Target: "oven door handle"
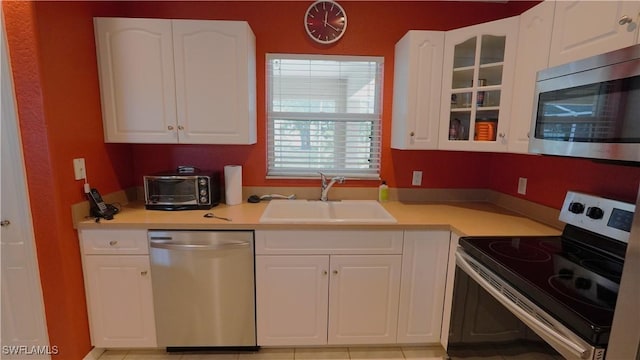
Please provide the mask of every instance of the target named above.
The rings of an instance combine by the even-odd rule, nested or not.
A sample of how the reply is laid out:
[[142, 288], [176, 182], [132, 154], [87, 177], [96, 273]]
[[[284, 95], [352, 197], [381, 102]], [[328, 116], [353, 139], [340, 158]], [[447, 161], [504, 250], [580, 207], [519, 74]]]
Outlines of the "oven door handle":
[[456, 264], [463, 270], [483, 288], [487, 291], [497, 300], [522, 321], [533, 329], [542, 337], [549, 342], [556, 344], [568, 350], [575, 358], [586, 359], [590, 356], [591, 351], [576, 343], [561, 333], [551, 328], [522, 309], [511, 300], [498, 290], [474, 270], [469, 263], [459, 251], [456, 252]]

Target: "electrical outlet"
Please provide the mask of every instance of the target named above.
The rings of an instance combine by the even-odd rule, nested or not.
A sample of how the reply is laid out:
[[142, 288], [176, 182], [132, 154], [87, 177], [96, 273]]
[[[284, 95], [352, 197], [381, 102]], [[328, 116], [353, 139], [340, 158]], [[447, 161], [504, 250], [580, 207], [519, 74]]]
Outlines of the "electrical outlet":
[[526, 195], [527, 182], [527, 178], [524, 178], [520, 177], [518, 181], [518, 191], [517, 189], [518, 194], [525, 195]]
[[412, 186], [420, 186], [422, 182], [422, 171], [413, 171], [412, 180]]
[[75, 180], [79, 180], [86, 179], [86, 175], [85, 160], [84, 158], [75, 158], [77, 159], [73, 159], [73, 163], [74, 169]]

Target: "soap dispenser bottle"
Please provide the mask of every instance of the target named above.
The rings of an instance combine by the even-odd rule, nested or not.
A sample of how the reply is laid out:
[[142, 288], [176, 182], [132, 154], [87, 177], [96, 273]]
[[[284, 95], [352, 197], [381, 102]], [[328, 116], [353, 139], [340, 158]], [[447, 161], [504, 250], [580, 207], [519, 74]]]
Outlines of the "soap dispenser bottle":
[[389, 189], [387, 183], [386, 185], [386, 181], [382, 180], [380, 187], [379, 185], [378, 193], [379, 199], [378, 197], [379, 202], [384, 202], [388, 201], [389, 195]]

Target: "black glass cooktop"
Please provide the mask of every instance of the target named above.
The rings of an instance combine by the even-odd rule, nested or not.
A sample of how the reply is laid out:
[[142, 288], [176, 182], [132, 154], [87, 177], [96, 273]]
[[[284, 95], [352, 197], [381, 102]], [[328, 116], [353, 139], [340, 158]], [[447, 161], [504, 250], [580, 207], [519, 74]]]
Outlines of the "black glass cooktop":
[[460, 239], [460, 244], [466, 252], [510, 283], [546, 311], [593, 345], [605, 345], [608, 340], [624, 260], [562, 236], [555, 237], [464, 237]]

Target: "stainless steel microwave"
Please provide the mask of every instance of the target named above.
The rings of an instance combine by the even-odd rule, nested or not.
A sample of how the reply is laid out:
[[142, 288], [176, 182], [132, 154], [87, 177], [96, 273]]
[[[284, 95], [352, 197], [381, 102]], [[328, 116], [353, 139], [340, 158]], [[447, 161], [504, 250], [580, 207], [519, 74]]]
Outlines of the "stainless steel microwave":
[[626, 48], [540, 71], [537, 76], [533, 119], [530, 133], [529, 152], [543, 154], [635, 162], [640, 162], [640, 44]]
[[220, 183], [220, 175], [216, 172], [208, 172], [202, 171], [192, 168], [186, 168], [181, 167], [174, 171], [168, 171], [142, 177], [144, 181], [145, 205], [146, 209], [155, 210], [185, 210], [208, 209], [219, 204], [221, 192]]

